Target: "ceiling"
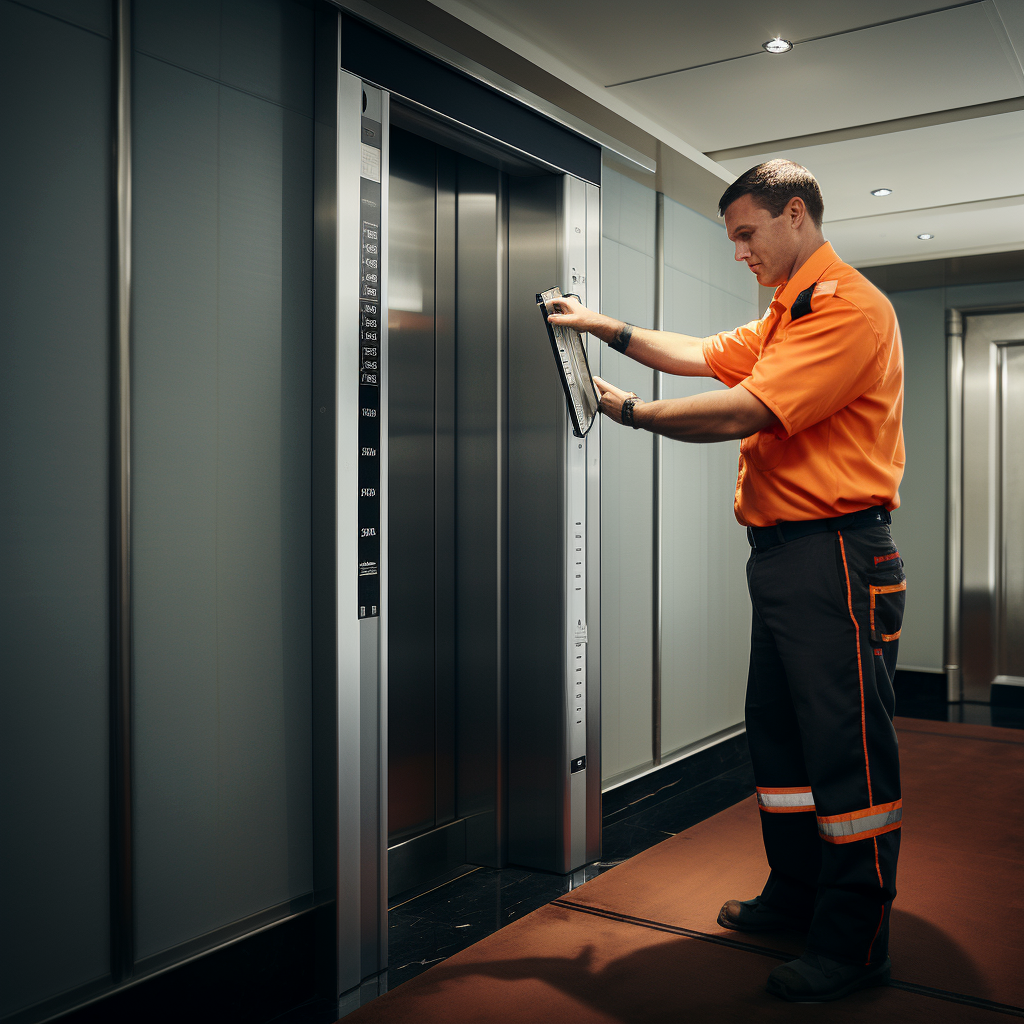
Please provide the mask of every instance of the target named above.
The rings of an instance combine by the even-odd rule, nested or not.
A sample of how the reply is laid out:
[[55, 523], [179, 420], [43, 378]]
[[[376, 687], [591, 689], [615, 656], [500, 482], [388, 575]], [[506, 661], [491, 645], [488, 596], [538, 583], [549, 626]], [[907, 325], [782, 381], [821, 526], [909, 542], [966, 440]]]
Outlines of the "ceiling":
[[[826, 201], [825, 233], [845, 259], [863, 265], [1024, 248], [1024, 0], [974, 0], [953, 4], [924, 0], [783, 0], [771, 5], [755, 0], [713, 4], [691, 0], [592, 0], [585, 6], [563, 0], [434, 0], [435, 4], [560, 77], [672, 144], [676, 140], [710, 158], [700, 160], [728, 179], [763, 160], [780, 156], [802, 163], [818, 176]], [[790, 53], [766, 54], [760, 44], [778, 34], [795, 43]], [[870, 190], [885, 186], [894, 190], [887, 198], [871, 197]]]

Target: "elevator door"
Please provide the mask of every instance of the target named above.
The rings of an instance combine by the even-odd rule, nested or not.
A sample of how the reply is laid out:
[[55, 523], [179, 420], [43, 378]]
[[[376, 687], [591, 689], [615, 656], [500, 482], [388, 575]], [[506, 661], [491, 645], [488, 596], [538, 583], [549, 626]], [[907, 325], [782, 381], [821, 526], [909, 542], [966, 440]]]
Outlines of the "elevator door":
[[504, 386], [503, 309], [507, 287], [504, 277], [504, 172], [394, 126], [391, 133], [388, 290], [390, 447], [388, 536], [390, 568], [388, 737], [389, 891], [393, 896], [467, 864], [501, 863], [504, 584], [503, 571], [503, 405], [497, 398]]
[[395, 127], [391, 135], [389, 269], [390, 524], [391, 605], [389, 661], [389, 846], [452, 822], [455, 813], [454, 658], [454, 333], [450, 271], [455, 255], [453, 155], [430, 142]]
[[963, 431], [962, 650], [965, 698], [988, 701], [992, 684], [1024, 686], [1024, 313], [965, 316], [964, 350]]

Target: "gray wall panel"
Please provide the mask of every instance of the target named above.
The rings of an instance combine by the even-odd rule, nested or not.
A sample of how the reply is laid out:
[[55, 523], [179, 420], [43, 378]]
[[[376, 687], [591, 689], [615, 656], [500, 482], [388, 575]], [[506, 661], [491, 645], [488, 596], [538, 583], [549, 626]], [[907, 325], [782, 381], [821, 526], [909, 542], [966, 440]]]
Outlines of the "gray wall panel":
[[217, 84], [137, 54], [135, 72], [134, 203], [133, 502], [135, 517], [133, 560], [135, 711], [135, 838], [138, 955], [144, 956], [219, 924], [215, 877], [202, 870], [216, 839], [218, 812], [217, 771], [217, 580], [210, 570], [216, 562], [217, 406]]
[[939, 670], [943, 665], [946, 493], [946, 376], [945, 305], [942, 288], [894, 294], [890, 297], [897, 314], [903, 342], [905, 366], [904, 427], [907, 463], [900, 489], [901, 506], [893, 515], [892, 535], [907, 567], [908, 594], [899, 648], [900, 664]]
[[0, 641], [2, 664], [0, 733], [0, 1015], [103, 976], [109, 970], [107, 717], [108, 697], [107, 485], [109, 322], [110, 41], [18, 5], [1, 2], [0, 13], [0, 135], [8, 149], [0, 165], [0, 477]]
[[313, 112], [312, 11], [310, 6], [289, 0], [222, 0], [222, 38], [221, 81], [312, 117]]
[[172, 5], [154, 0], [134, 0], [135, 46], [141, 51], [178, 66], [311, 116], [313, 107], [312, 10], [307, 4], [285, 0], [177, 0]]
[[312, 124], [308, 118], [140, 54], [136, 66], [134, 416], [137, 955], [146, 956], [311, 889], [309, 555], [309, 411], [311, 306]]
[[[110, 0], [19, 0], [20, 4], [87, 30], [109, 38], [112, 33], [112, 14], [113, 6]], [[11, 6], [8, 0], [3, 0], [4, 6]]]
[[220, 72], [220, 49], [221, 3], [217, 0], [176, 0], [174, 4], [163, 3], [158, 0], [136, 0], [133, 4], [133, 43], [137, 51], [216, 80]]

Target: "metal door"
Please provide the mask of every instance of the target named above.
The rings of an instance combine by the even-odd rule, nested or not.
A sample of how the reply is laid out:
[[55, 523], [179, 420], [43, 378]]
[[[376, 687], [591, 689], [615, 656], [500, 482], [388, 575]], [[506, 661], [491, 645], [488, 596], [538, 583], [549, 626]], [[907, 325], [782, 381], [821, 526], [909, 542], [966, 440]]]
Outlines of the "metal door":
[[438, 244], [444, 261], [454, 239], [454, 225], [446, 225], [450, 190], [438, 188], [438, 146], [396, 128], [392, 130], [390, 178], [390, 287], [388, 315], [391, 381], [390, 453], [389, 477], [392, 496], [388, 534], [391, 564], [402, 569], [392, 575], [388, 705], [389, 738], [389, 845], [395, 845], [449, 822], [454, 816], [453, 673], [447, 651], [454, 639], [452, 627], [451, 560], [436, 557], [451, 524], [451, 442], [437, 421], [451, 418], [450, 373], [435, 364], [445, 360], [448, 331], [436, 329], [435, 266]]
[[505, 410], [498, 398], [505, 388], [506, 173], [393, 125], [390, 169], [389, 296], [390, 449], [388, 545], [392, 565], [388, 700], [389, 896], [394, 896], [457, 870], [466, 863], [499, 865], [503, 862], [503, 766], [504, 506]]
[[1024, 686], [1024, 312], [964, 315], [962, 351], [962, 508], [960, 621], [959, 628], [964, 700], [990, 701], [992, 684]]

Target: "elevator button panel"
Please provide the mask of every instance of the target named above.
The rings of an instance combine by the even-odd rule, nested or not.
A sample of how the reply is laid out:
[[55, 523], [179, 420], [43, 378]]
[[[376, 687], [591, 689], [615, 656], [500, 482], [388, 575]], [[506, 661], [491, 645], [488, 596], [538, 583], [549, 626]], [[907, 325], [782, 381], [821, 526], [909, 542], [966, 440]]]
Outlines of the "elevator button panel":
[[361, 123], [360, 232], [359, 331], [358, 532], [358, 618], [377, 617], [380, 612], [380, 573], [381, 531], [380, 498], [381, 470], [380, 442], [382, 349], [382, 319], [381, 122], [363, 117]]

